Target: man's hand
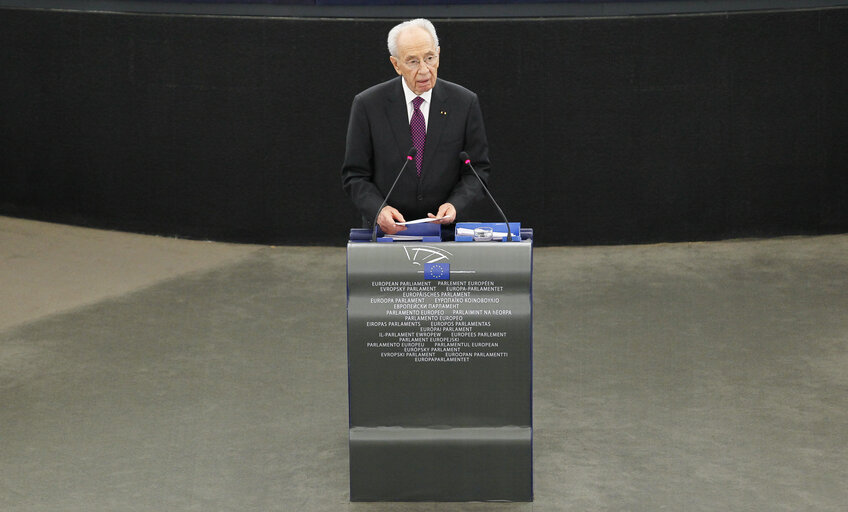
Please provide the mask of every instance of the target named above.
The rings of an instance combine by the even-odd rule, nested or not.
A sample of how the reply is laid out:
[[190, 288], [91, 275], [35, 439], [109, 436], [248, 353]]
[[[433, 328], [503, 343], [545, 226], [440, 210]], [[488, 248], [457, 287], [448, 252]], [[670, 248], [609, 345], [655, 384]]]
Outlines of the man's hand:
[[442, 219], [434, 222], [441, 224], [450, 224], [456, 220], [456, 211], [454, 206], [450, 203], [443, 203], [439, 208], [437, 214], [428, 213], [428, 217], [435, 218], [446, 217]]
[[400, 226], [394, 223], [399, 222], [405, 222], [405, 220], [401, 213], [396, 209], [390, 206], [385, 206], [380, 212], [377, 218], [377, 223], [384, 234], [390, 235], [395, 234], [406, 229], [406, 226]]

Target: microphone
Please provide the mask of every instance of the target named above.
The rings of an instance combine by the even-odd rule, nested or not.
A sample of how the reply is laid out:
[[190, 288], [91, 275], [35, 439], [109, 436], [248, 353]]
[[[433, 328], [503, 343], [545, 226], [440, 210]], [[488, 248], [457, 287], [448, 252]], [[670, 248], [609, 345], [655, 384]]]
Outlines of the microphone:
[[382, 208], [386, 206], [389, 197], [408, 163], [414, 159], [418, 150], [413, 145], [407, 153], [406, 160], [401, 168], [387, 194], [386, 195], [384, 200], [380, 206], [376, 211], [374, 221], [372, 225], [372, 242], [376, 242], [377, 236], [377, 220], [382, 209]]
[[463, 163], [469, 167], [480, 183], [483, 189], [497, 210], [507, 227], [507, 241], [511, 242], [512, 240], [511, 230], [507, 218], [493, 197], [485, 184], [477, 172], [472, 165], [468, 153], [464, 151], [459, 155]]

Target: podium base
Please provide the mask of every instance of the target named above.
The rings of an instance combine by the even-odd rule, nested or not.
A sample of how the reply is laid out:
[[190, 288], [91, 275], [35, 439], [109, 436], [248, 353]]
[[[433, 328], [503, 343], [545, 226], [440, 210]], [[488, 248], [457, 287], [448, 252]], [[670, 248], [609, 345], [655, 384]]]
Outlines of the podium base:
[[374, 428], [354, 427], [350, 431], [351, 501], [532, 501], [532, 427], [459, 428], [422, 428], [378, 427]]

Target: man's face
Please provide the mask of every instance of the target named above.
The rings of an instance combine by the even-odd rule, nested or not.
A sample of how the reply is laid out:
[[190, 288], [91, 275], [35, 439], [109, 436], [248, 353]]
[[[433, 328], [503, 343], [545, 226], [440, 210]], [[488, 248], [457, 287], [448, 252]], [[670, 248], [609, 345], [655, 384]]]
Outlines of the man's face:
[[410, 27], [402, 32], [398, 38], [397, 51], [398, 57], [391, 56], [390, 59], [397, 73], [402, 76], [409, 88], [417, 95], [421, 94], [433, 88], [436, 82], [440, 48], [434, 46], [434, 42], [427, 31], [419, 27]]

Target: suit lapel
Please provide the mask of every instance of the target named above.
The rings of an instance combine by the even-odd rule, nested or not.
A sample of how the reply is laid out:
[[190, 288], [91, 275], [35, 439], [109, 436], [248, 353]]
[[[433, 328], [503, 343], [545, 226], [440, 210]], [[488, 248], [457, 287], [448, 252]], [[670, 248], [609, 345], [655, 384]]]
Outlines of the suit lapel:
[[431, 173], [437, 171], [433, 166], [432, 161], [440, 142], [447, 120], [447, 116], [442, 112], [448, 112], [447, 104], [448, 100], [444, 88], [437, 82], [433, 90], [429, 112], [422, 172], [422, 179], [426, 179]]
[[412, 147], [412, 143], [409, 125], [408, 114], [405, 98], [401, 83], [402, 77], [398, 77], [395, 81], [392, 94], [387, 98], [386, 109], [386, 114], [391, 130], [394, 135], [399, 154], [402, 157], [408, 154], [409, 149]]

